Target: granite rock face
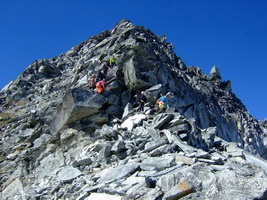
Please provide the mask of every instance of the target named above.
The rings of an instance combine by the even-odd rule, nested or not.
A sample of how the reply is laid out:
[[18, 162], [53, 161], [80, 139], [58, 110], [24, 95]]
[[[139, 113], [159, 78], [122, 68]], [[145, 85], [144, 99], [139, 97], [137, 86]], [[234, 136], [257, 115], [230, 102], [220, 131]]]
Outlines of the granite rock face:
[[[185, 65], [181, 59], [174, 53], [172, 44], [141, 26], [136, 26], [127, 20], [123, 20], [111, 30], [103, 32], [90, 38], [57, 57], [35, 61], [16, 79], [3, 88], [0, 93], [0, 127], [1, 131], [0, 162], [1, 199], [76, 199], [80, 200], [99, 199], [118, 199], [122, 200], [137, 199], [144, 200], [185, 199], [267, 199], [267, 122], [258, 121], [250, 115], [245, 107], [232, 91], [230, 81], [222, 81], [218, 67], [214, 66], [209, 75], [204, 74], [199, 68]], [[107, 88], [102, 95], [88, 88], [89, 77], [105, 69], [105, 64], [113, 55], [116, 60], [116, 65], [109, 68], [106, 74]], [[168, 92], [172, 92], [169, 100], [170, 108], [163, 112], [157, 112], [154, 106], [157, 99]], [[144, 91], [148, 101], [142, 113], [136, 111], [135, 97], [140, 91]]]

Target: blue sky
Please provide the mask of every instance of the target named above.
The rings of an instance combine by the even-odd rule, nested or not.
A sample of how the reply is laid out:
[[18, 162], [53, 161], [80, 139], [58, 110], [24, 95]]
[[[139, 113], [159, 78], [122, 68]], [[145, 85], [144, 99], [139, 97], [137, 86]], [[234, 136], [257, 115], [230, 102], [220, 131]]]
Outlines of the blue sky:
[[0, 0], [0, 60], [1, 66], [0, 89], [21, 74], [34, 60], [55, 57], [67, 51], [72, 47], [105, 30], [110, 30], [122, 19], [132, 20], [133, 24], [143, 26], [161, 37], [164, 33], [167, 37], [167, 42], [173, 43], [176, 54], [181, 57], [185, 64], [200, 67], [205, 73], [209, 74], [211, 68], [215, 65], [220, 69], [222, 80], [231, 80], [233, 91], [248, 109], [251, 115], [260, 120], [267, 118], [267, 86], [266, 82], [267, 62], [267, 0], [135, 0], [115, 0], [111, 1], [103, 0], [99, 1], [81, 0]]

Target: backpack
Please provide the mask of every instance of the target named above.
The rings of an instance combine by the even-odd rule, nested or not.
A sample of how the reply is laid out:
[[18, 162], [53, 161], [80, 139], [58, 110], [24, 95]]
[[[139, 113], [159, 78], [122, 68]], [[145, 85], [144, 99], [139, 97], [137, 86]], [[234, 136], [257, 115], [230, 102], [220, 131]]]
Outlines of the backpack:
[[160, 100], [158, 104], [160, 109], [166, 108], [165, 107], [165, 103], [161, 101]]

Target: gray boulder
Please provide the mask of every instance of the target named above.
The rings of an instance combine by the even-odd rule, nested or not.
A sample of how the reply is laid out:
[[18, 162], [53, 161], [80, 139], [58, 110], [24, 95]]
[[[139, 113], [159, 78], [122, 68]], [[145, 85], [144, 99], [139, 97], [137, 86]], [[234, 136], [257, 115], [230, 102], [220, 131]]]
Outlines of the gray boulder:
[[114, 168], [113, 167], [109, 168], [106, 169], [99, 174], [99, 179], [96, 181], [99, 183], [106, 183], [116, 179], [117, 180], [130, 175], [137, 170], [137, 168], [141, 165], [137, 163], [129, 163], [127, 164], [118, 166]]
[[63, 182], [64, 183], [70, 182], [74, 180], [76, 178], [82, 174], [77, 168], [74, 168], [70, 166], [68, 166], [64, 167], [59, 173], [58, 176], [58, 180]]
[[57, 107], [57, 112], [50, 126], [50, 131], [52, 134], [56, 134], [63, 126], [76, 121], [93, 115], [99, 112], [99, 109], [106, 103], [106, 99], [104, 96], [97, 94], [93, 93], [89, 91], [77, 89], [74, 89], [67, 92], [61, 104]]

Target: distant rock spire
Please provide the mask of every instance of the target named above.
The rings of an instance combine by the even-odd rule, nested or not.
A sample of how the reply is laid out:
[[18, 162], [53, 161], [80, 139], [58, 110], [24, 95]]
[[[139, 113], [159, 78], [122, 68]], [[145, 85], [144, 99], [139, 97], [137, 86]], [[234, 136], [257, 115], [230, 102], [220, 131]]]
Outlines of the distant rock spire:
[[214, 66], [211, 70], [210, 73], [210, 77], [213, 78], [218, 77], [216, 78], [221, 78], [219, 69], [218, 68], [215, 64]]

